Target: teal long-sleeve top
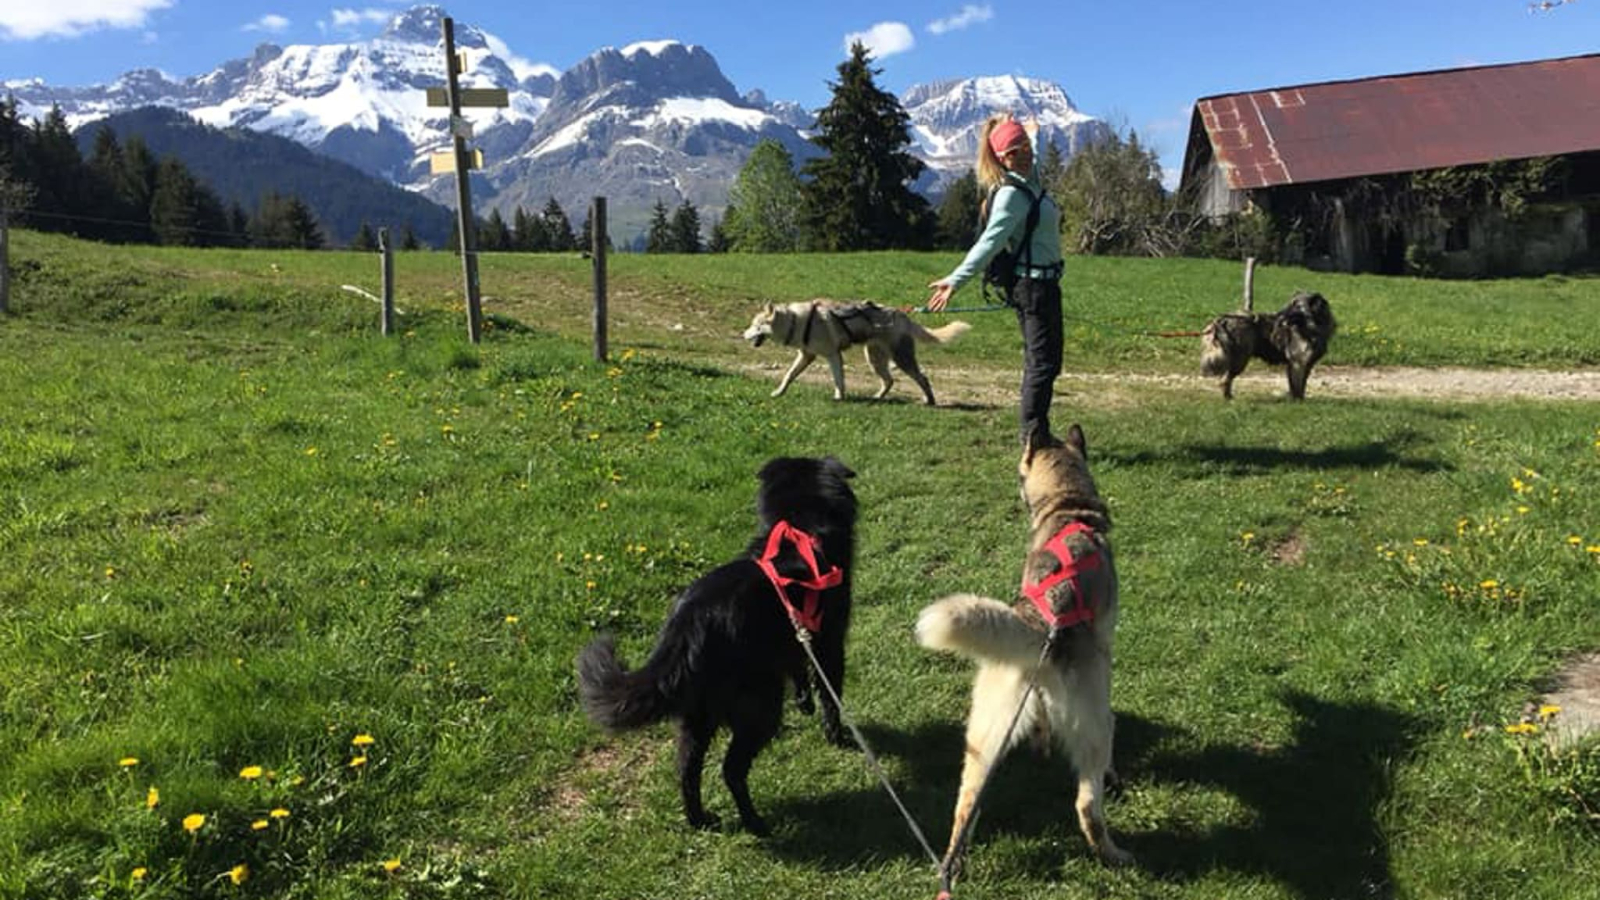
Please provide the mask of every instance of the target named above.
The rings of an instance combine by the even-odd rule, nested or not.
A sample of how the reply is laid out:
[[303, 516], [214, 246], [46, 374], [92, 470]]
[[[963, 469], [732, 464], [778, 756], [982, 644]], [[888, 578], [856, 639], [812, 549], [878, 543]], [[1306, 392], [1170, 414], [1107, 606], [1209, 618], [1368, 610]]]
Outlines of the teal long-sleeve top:
[[[984, 270], [993, 256], [1003, 247], [1012, 247], [1020, 241], [1032, 199], [1041, 189], [1036, 166], [1026, 179], [1013, 172], [1006, 172], [1006, 181], [995, 194], [984, 230], [957, 268], [943, 280], [957, 289]], [[1037, 268], [1055, 265], [1063, 261], [1060, 245], [1060, 209], [1047, 194], [1040, 204], [1040, 215], [1032, 237], [1031, 265]]]

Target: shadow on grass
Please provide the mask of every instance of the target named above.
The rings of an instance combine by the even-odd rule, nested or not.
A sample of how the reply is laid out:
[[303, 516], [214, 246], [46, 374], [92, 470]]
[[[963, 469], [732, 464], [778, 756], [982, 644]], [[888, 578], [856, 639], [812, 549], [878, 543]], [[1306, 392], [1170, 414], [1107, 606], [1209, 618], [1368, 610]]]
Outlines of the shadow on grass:
[[[1333, 704], [1294, 692], [1283, 698], [1299, 719], [1294, 739], [1285, 746], [1263, 750], [1241, 745], [1214, 745], [1186, 751], [1195, 741], [1181, 729], [1126, 714], [1118, 715], [1116, 758], [1128, 791], [1149, 783], [1190, 784], [1225, 791], [1249, 809], [1248, 825], [1221, 824], [1199, 831], [1131, 833], [1118, 825], [1120, 800], [1108, 801], [1108, 824], [1121, 845], [1135, 854], [1139, 869], [1156, 880], [1181, 883], [1222, 868], [1270, 879], [1309, 899], [1392, 896], [1387, 844], [1373, 817], [1388, 791], [1388, 762], [1407, 753], [1407, 719], [1375, 706]], [[885, 792], [877, 787], [774, 803], [769, 820], [786, 824], [766, 845], [777, 856], [830, 869], [846, 869], [891, 859], [923, 860], [924, 855]], [[1064, 761], [1023, 748], [1010, 755], [986, 791], [972, 854], [982, 854], [985, 837], [1064, 838], [1064, 843], [1044, 840], [1025, 855], [1025, 875], [1047, 881], [1058, 876], [1066, 854], [1087, 855], [1073, 813], [1074, 779]], [[944, 851], [959, 776], [964, 735], [960, 722], [931, 724], [909, 733], [866, 727], [866, 737], [880, 757], [903, 761], [894, 787], [938, 854]]]
[[1120, 465], [1147, 465], [1155, 463], [1176, 463], [1200, 466], [1209, 469], [1221, 468], [1230, 474], [1241, 475], [1259, 474], [1289, 468], [1323, 471], [1327, 470], [1397, 468], [1419, 473], [1435, 473], [1452, 469], [1447, 463], [1420, 453], [1415, 449], [1421, 438], [1407, 434], [1388, 439], [1312, 450], [1189, 444], [1164, 451], [1149, 451], [1132, 454], [1106, 454], [1109, 459]]
[[1248, 825], [1221, 825], [1194, 833], [1155, 832], [1139, 839], [1133, 846], [1147, 870], [1164, 879], [1184, 880], [1221, 868], [1273, 878], [1305, 898], [1393, 897], [1387, 842], [1373, 818], [1388, 792], [1390, 763], [1409, 754], [1410, 718], [1372, 705], [1340, 705], [1291, 691], [1282, 698], [1299, 719], [1293, 740], [1283, 747], [1261, 750], [1237, 746], [1212, 746], [1193, 752], [1166, 753], [1158, 749], [1138, 766], [1138, 779], [1207, 785], [1232, 794], [1254, 812]]

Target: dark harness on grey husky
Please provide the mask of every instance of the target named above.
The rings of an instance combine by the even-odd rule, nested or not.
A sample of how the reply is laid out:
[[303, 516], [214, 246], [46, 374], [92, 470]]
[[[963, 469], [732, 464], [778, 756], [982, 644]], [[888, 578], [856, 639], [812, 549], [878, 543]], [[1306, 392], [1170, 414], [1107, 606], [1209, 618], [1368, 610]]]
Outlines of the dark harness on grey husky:
[[[883, 308], [870, 303], [823, 308], [817, 303], [812, 303], [805, 318], [798, 346], [805, 346], [809, 341], [813, 326], [821, 319], [844, 334], [852, 345], [867, 340], [877, 327], [874, 314]], [[797, 321], [791, 318], [789, 330], [783, 342], [793, 345]]]

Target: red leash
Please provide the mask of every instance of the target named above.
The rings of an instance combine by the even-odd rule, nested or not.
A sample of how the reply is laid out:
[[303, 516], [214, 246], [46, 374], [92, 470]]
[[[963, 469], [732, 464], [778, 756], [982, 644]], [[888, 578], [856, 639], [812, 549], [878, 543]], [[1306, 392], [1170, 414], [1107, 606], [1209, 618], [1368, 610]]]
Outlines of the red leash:
[[[837, 566], [829, 564], [827, 572], [821, 571], [817, 558], [817, 540], [808, 533], [793, 527], [786, 521], [778, 521], [771, 530], [762, 556], [753, 560], [773, 585], [780, 600], [794, 625], [813, 633], [820, 631], [822, 617], [821, 592], [842, 583], [843, 573]], [[811, 573], [809, 578], [789, 578], [778, 573], [775, 562], [784, 542], [792, 544]], [[804, 598], [799, 608], [792, 602], [786, 589], [790, 584], [805, 589]]]

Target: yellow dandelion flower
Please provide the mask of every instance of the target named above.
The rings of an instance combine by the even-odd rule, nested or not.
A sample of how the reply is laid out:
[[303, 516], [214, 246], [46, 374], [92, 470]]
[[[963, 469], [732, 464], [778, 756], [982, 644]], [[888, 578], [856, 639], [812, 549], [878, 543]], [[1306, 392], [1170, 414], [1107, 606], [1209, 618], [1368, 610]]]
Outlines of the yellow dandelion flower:
[[245, 780], [255, 780], [260, 778], [263, 773], [263, 768], [258, 765], [251, 765], [241, 769], [239, 773], [239, 777]]
[[158, 788], [152, 785], [148, 788], [146, 800], [147, 809], [154, 809], [160, 804], [160, 796]]
[[519, 617], [514, 614], [509, 614], [505, 616], [505, 622], [508, 624], [515, 624], [519, 622]]
[[1253, 540], [1255, 536], [1254, 532], [1248, 531], [1241, 533], [1241, 541], [1245, 544], [1249, 544]]
[[205, 814], [197, 813], [186, 816], [182, 821], [182, 826], [185, 831], [192, 833], [196, 832], [205, 824], [207, 817]]
[[402, 864], [401, 860], [397, 859], [390, 859], [382, 861], [381, 866], [386, 873], [392, 873], [401, 868]]
[[446, 423], [441, 426], [441, 433], [448, 435], [454, 433], [453, 425], [449, 423]]
[[1546, 704], [1539, 706], [1538, 717], [1542, 720], [1547, 720], [1554, 717], [1561, 712], [1561, 707], [1557, 705]]
[[592, 591], [597, 587], [597, 583], [591, 580], [586, 582], [586, 589]]
[[1520, 506], [1520, 505], [1516, 508], [1516, 512], [1520, 515], [1526, 515], [1530, 510], [1530, 508], [1526, 506]]
[[269, 817], [273, 819], [282, 819], [290, 817], [290, 811], [280, 807], [270, 810]]
[[1571, 535], [1566, 538], [1566, 543], [1572, 546], [1580, 546], [1583, 542], [1582, 537], [1577, 535]]
[[145, 879], [148, 873], [147, 867], [139, 866], [141, 867], [136, 867], [131, 871], [130, 876], [134, 881], [141, 881]]
[[115, 578], [117, 571], [114, 567], [109, 565], [105, 567], [105, 578], [109, 580]]
[[1428, 546], [1430, 542], [1427, 538], [1413, 538], [1413, 544], [1418, 547], [1423, 547]]
[[242, 863], [229, 870], [228, 875], [231, 882], [235, 885], [239, 885], [245, 882], [251, 873], [247, 864]]
[[1586, 553], [1593, 554], [1600, 554], [1600, 545], [1589, 545], [1584, 548]]
[[600, 434], [597, 432], [591, 432], [588, 436], [588, 441], [596, 441], [600, 438]]
[[306, 456], [310, 457], [314, 457], [319, 453], [318, 448], [314, 446], [311, 446], [306, 448], [304, 452]]
[[365, 733], [359, 733], [352, 740], [352, 745], [359, 747], [365, 747], [375, 744], [375, 739], [372, 735]]
[[254, 831], [259, 831], [267, 829], [269, 826], [269, 821], [264, 819], [253, 820], [250, 827]]
[[1511, 480], [1511, 486], [1516, 493], [1524, 493], [1527, 489], [1527, 485], [1519, 478], [1513, 477]]
[[119, 759], [118, 765], [124, 769], [133, 767], [138, 765], [141, 761], [136, 757], [129, 756]]
[[606, 511], [609, 507], [609, 502], [602, 500], [597, 505], [597, 509], [601, 511]]
[[1491, 590], [1496, 588], [1499, 586], [1499, 582], [1494, 579], [1487, 579], [1479, 582], [1479, 587], [1485, 590]]
[[1538, 732], [1538, 726], [1532, 723], [1524, 722], [1520, 722], [1514, 724], [1505, 726], [1505, 732], [1512, 734], [1532, 734]]
[[364, 755], [360, 755], [351, 759], [349, 763], [349, 767], [354, 768], [359, 768], [365, 766], [368, 761], [368, 757]]

